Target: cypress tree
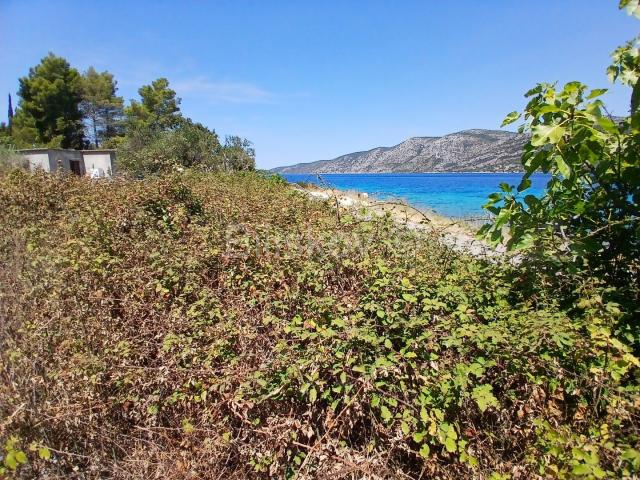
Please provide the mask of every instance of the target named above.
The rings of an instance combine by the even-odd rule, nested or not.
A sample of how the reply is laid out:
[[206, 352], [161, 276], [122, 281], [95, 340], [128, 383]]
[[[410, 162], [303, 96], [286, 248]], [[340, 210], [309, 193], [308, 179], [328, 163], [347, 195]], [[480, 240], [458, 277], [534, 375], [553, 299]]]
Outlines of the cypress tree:
[[13, 114], [12, 101], [11, 94], [8, 94], [8, 132], [10, 136], [12, 133]]

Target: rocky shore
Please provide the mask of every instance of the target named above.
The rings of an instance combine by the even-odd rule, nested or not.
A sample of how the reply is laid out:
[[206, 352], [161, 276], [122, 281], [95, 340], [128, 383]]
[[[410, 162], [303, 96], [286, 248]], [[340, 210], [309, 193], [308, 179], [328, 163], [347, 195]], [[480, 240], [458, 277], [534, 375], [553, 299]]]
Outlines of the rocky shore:
[[437, 214], [433, 212], [417, 208], [398, 200], [392, 201], [373, 198], [366, 193], [354, 191], [346, 191], [328, 188], [322, 188], [311, 185], [302, 186], [294, 183], [293, 188], [311, 198], [321, 201], [328, 201], [332, 203], [338, 208], [350, 211], [357, 215], [362, 215], [363, 207], [366, 214], [384, 215], [389, 214], [396, 221], [404, 225], [408, 228], [429, 231], [439, 236], [441, 241], [458, 251], [462, 251], [475, 256], [495, 257], [504, 254], [504, 247], [501, 246], [494, 248], [475, 237], [475, 231], [470, 225]]

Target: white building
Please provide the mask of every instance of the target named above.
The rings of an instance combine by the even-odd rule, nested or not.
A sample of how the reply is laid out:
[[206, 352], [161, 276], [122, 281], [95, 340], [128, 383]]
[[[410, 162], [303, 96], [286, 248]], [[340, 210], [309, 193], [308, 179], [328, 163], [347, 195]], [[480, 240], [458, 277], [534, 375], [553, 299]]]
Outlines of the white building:
[[98, 177], [110, 177], [114, 174], [115, 158], [115, 150], [107, 149], [87, 150], [57, 149], [38, 148], [20, 150], [20, 153], [28, 157], [30, 169], [35, 170], [40, 169], [47, 172], [56, 172], [60, 168], [64, 171], [68, 171], [78, 175], [88, 175], [93, 178]]

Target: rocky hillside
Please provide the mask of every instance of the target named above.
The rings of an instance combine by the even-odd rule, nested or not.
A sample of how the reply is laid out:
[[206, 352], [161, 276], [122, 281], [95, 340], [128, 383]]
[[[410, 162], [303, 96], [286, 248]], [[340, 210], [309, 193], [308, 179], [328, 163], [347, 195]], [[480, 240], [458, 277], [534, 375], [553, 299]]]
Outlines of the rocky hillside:
[[459, 132], [440, 137], [413, 137], [393, 147], [379, 147], [368, 151], [351, 153], [333, 159], [276, 168], [272, 171], [280, 173], [373, 173], [398, 172], [410, 173], [429, 172], [514, 172], [521, 171], [520, 157], [526, 139], [525, 135], [504, 131], [473, 129]]

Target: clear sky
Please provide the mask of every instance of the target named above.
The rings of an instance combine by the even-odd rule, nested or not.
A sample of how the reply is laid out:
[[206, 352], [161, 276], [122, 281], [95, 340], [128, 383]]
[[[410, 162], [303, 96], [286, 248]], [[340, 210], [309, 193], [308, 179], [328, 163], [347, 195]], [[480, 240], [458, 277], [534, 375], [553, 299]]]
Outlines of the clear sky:
[[[0, 92], [16, 94], [19, 79], [49, 51], [67, 58], [79, 71], [91, 66], [114, 73], [125, 100], [137, 97], [137, 88], [160, 76], [166, 77], [182, 99], [183, 113], [224, 135], [237, 134], [254, 141], [259, 168], [331, 158], [355, 151], [396, 144], [412, 136], [435, 136], [470, 128], [498, 128], [505, 114], [524, 105], [523, 93], [537, 82], [580, 80], [594, 87], [608, 87], [605, 71], [611, 51], [640, 31], [638, 21], [617, 10], [617, 0], [385, 0], [346, 0], [324, 1], [280, 0], [178, 1], [148, 0], [109, 1], [0, 0]], [[617, 87], [605, 98], [614, 113], [626, 112], [628, 91]], [[6, 100], [1, 101], [0, 119], [5, 120]]]

